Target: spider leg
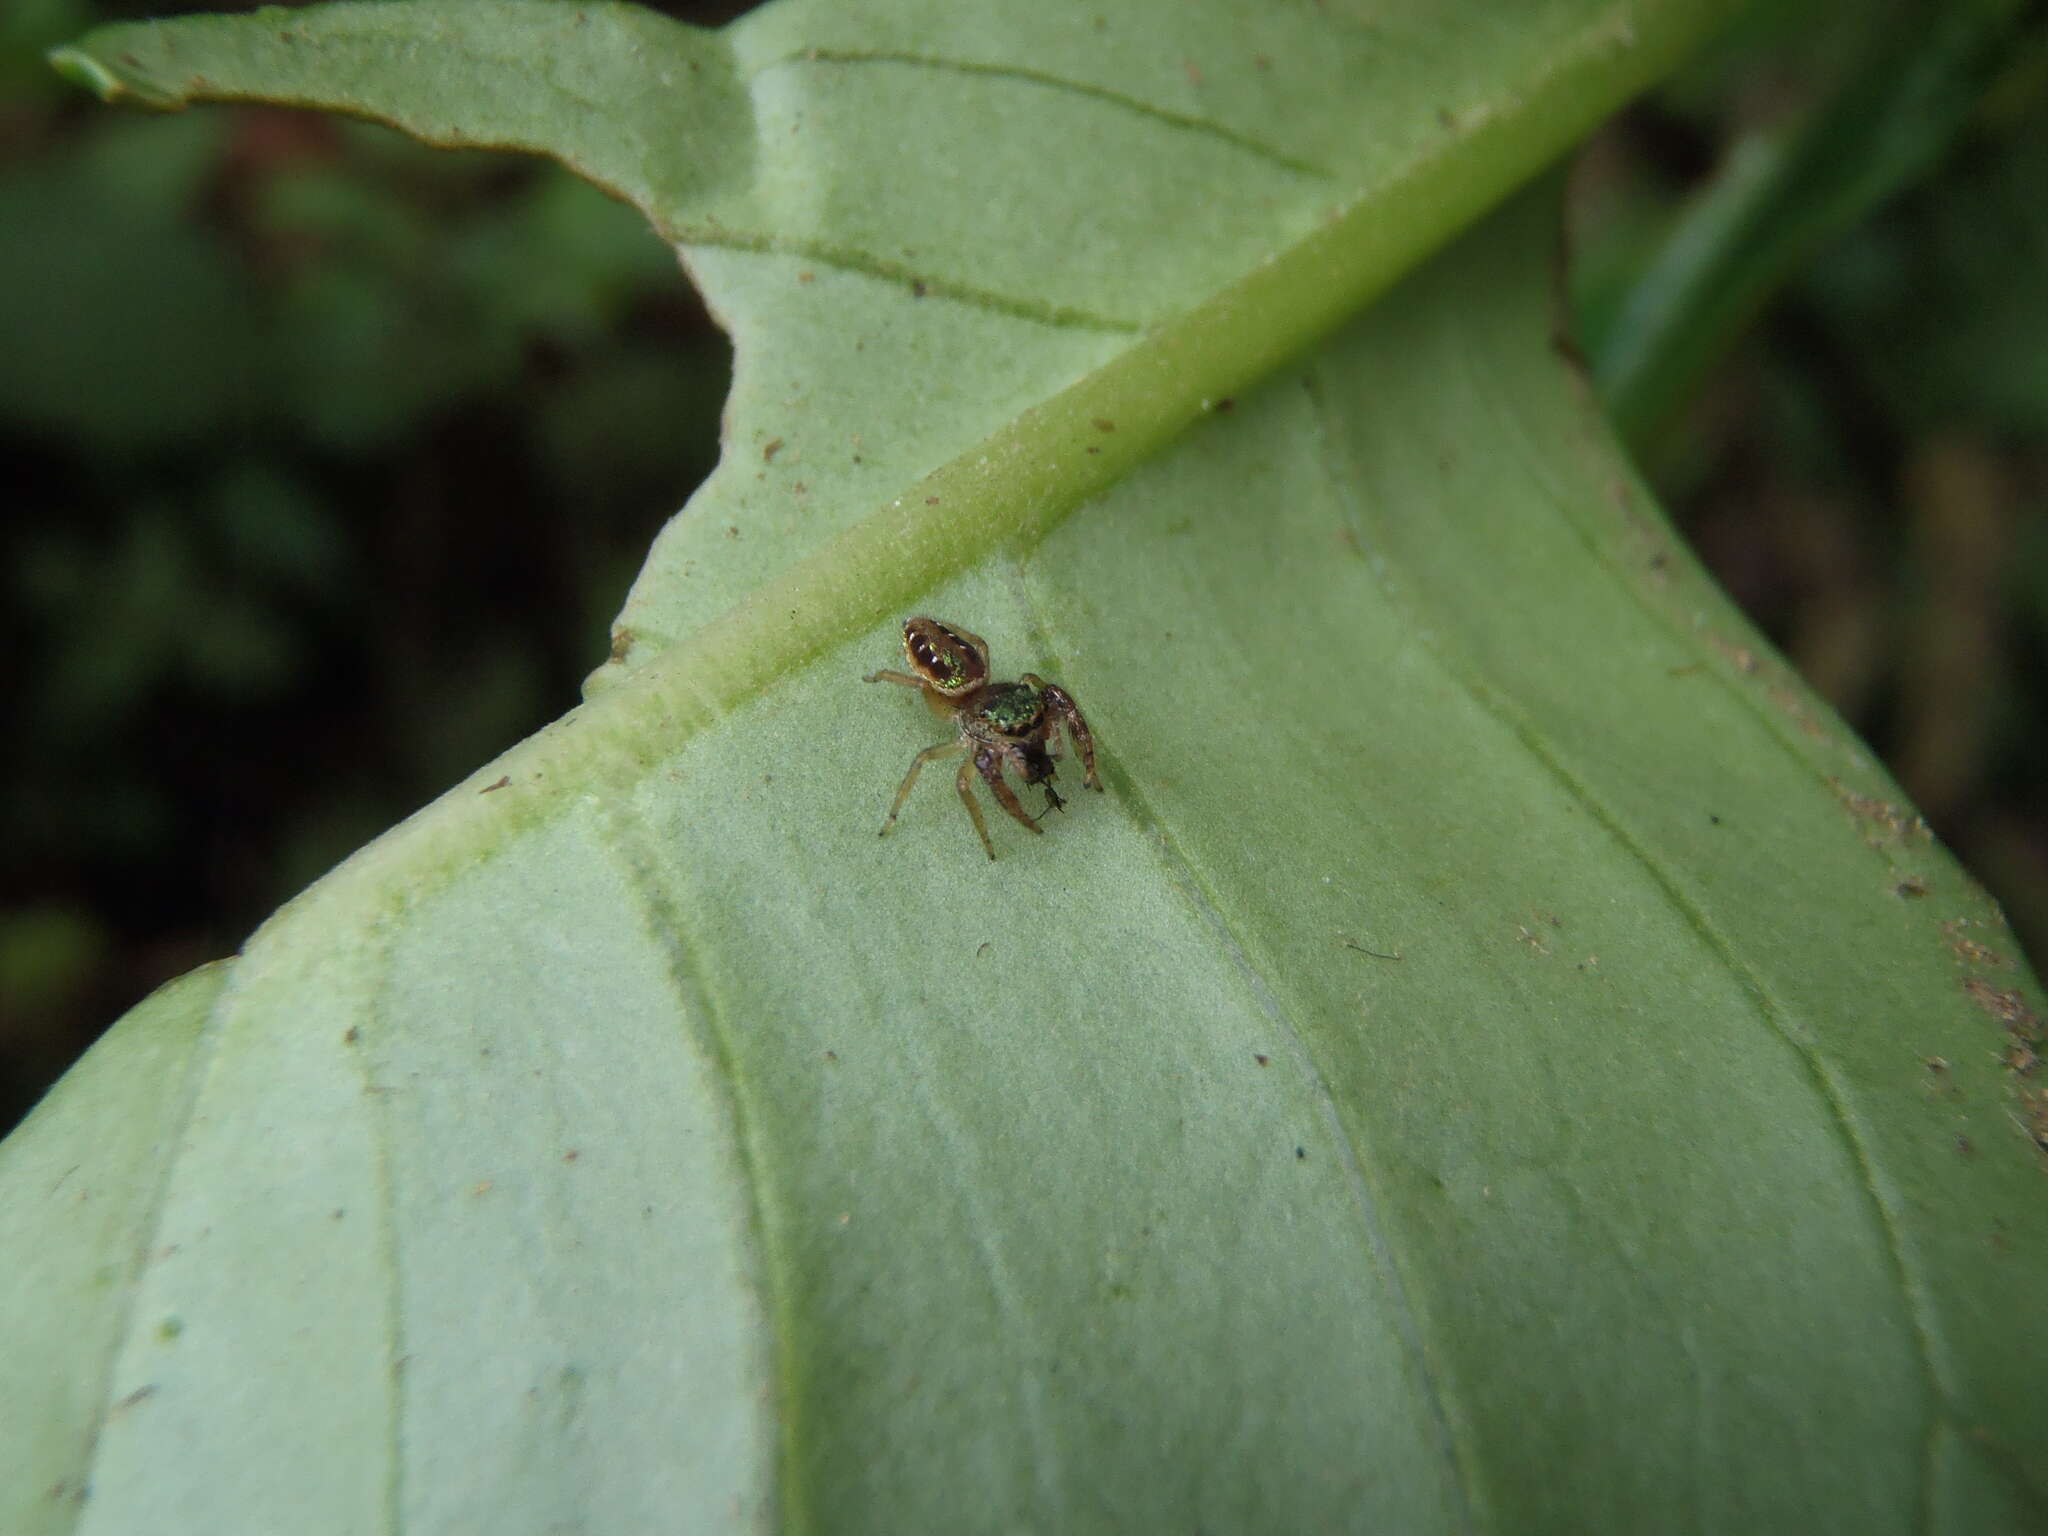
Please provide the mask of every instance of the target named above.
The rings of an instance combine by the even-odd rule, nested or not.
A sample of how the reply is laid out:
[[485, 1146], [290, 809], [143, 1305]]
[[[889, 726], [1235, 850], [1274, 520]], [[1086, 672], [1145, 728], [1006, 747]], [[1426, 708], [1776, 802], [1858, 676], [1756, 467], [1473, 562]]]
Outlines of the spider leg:
[[889, 669], [883, 669], [864, 676], [863, 681], [872, 682], [885, 681], [920, 689], [925, 686], [923, 680], [909, 674]]
[[[1042, 834], [1043, 830], [1025, 810], [1004, 776], [1004, 754], [984, 746], [976, 752], [973, 762], [1001, 807], [1014, 819], [1034, 833]], [[962, 777], [966, 777], [966, 768], [963, 764]]]
[[1093, 739], [1085, 718], [1066, 691], [1055, 684], [1042, 684], [1042, 691], [1048, 709], [1063, 726], [1078, 752], [1084, 769], [1084, 785], [1101, 792], [1103, 786], [1097, 774]]
[[966, 749], [966, 743], [957, 739], [951, 742], [942, 743], [926, 749], [917, 754], [901, 784], [878, 836], [884, 836], [895, 823], [902, 807], [925, 764], [961, 753]]
[[965, 806], [990, 860], [995, 860], [996, 856], [981, 810], [972, 792], [972, 781], [976, 766], [972, 759], [962, 763], [956, 777], [956, 788]]

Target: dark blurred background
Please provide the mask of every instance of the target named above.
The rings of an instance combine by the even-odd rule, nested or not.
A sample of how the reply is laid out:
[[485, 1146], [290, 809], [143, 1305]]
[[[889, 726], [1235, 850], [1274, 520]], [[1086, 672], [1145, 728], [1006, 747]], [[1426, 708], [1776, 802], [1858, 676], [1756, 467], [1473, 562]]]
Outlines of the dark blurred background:
[[[375, 127], [275, 109], [214, 106], [167, 118], [103, 107], [49, 72], [42, 53], [105, 20], [216, 7], [5, 0], [0, 9], [0, 548], [7, 667], [0, 669], [0, 1131], [118, 1015], [167, 978], [233, 950], [270, 911], [355, 848], [572, 704], [652, 535], [713, 464], [730, 356], [665, 248], [633, 211], [538, 161], [425, 149]], [[2003, 901], [2033, 956], [2048, 953], [2048, 518], [2048, 34], [2037, 6], [1991, 1], [1830, 4], [1772, 6], [1587, 145], [1573, 179], [1573, 293], [1583, 350], [1666, 502], [1726, 587], [1892, 765], [1947, 843]], [[716, 25], [743, 6], [666, 5], [680, 19]]]

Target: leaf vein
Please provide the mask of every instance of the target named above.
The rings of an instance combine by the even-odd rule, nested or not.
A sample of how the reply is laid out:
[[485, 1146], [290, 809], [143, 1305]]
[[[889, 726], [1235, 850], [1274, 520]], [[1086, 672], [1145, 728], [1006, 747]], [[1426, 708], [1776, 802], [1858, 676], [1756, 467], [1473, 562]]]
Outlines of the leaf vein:
[[[101, 1437], [115, 1410], [115, 1377], [119, 1361], [132, 1338], [141, 1304], [142, 1277], [159, 1245], [175, 1172], [216, 1057], [219, 1035], [241, 972], [237, 965], [208, 1009], [205, 1025], [193, 1046], [184, 1081], [184, 1100], [166, 1137], [167, 1153], [147, 1215], [137, 1228], [142, 1237], [133, 1255], [119, 1325], [111, 1332], [111, 1343], [102, 1372], [102, 1406], [82, 1456], [81, 1487], [89, 1491]], [[73, 1528], [83, 1519], [84, 1502], [73, 1504], [78, 1513]]]
[[791, 1419], [800, 1402], [790, 1385], [796, 1378], [797, 1351], [789, 1298], [793, 1293], [778, 1245], [771, 1240], [771, 1225], [763, 1189], [766, 1161], [758, 1145], [757, 1119], [746, 1103], [730, 1030], [704, 975], [700, 959], [685, 939], [685, 913], [663, 886], [640, 819], [615, 802], [600, 814], [629, 887], [643, 905], [644, 930], [662, 955], [664, 972], [672, 990], [681, 1033], [705, 1061], [705, 1076], [724, 1112], [726, 1137], [743, 1189], [744, 1239], [753, 1259], [748, 1277], [773, 1336], [757, 1359], [765, 1380], [759, 1400], [768, 1407], [764, 1418], [779, 1425], [781, 1478], [771, 1482], [755, 1522], [760, 1530], [808, 1530], [816, 1524], [801, 1507], [792, 1510], [792, 1491], [799, 1489], [796, 1428]]
[[[1421, 601], [1404, 590], [1388, 572], [1383, 545], [1372, 540], [1347, 476], [1333, 475], [1330, 480], [1360, 549], [1381, 549], [1377, 558], [1358, 557], [1392, 604], [1410, 616], [1409, 631], [1478, 706], [1510, 732], [1529, 754], [1641, 868], [1673, 912], [1732, 979], [1765, 1029], [1787, 1048], [1804, 1069], [1867, 1198], [1893, 1278], [1898, 1287], [1917, 1356], [1934, 1400], [1946, 1407], [1953, 1399], [1922, 1285], [1914, 1278], [1892, 1203], [1885, 1196], [1869, 1140], [1852, 1109], [1848, 1087], [1793, 1022], [1793, 1013], [1758, 972], [1742, 960], [1731, 940], [1684, 889], [1673, 870], [1573, 768], [1524, 712], [1441, 639], [1425, 618]], [[1306, 390], [1317, 416], [1326, 422], [1325, 442], [1341, 442], [1343, 433], [1327, 426], [1328, 404], [1312, 381]], [[1566, 521], [1578, 537], [1588, 537], [1567, 515]], [[1930, 1473], [1924, 1459], [1920, 1470], [1923, 1481]], [[1619, 583], [1634, 596], [1633, 584]]]
[[[1046, 1382], [1042, 1362], [1054, 1353], [1045, 1343], [1039, 1317], [1027, 1306], [1000, 1241], [1004, 1224], [992, 1215], [980, 1191], [985, 1187], [976, 1177], [955, 1180], [955, 1191], [974, 1216], [967, 1228], [971, 1246], [1005, 1321], [1002, 1337], [1013, 1346], [1013, 1359], [1029, 1365], [1019, 1369], [1013, 1383], [1020, 1397], [1031, 1450], [1029, 1462], [1044, 1509], [1060, 1510], [1065, 1504], [1057, 1442], [1046, 1420]], [[948, 1108], [923, 1074], [913, 1073], [908, 1078], [909, 1090], [951, 1152], [948, 1167], [970, 1166], [975, 1161], [974, 1142], [964, 1133], [959, 1117]], [[1022, 1344], [1027, 1337], [1034, 1341], [1029, 1348]]]
[[[404, 1280], [399, 1253], [400, 1244], [391, 1092], [377, 1081], [370, 1045], [363, 1041], [354, 1053], [370, 1124], [369, 1139], [387, 1286], [385, 1303], [389, 1337], [386, 1362], [387, 1422], [384, 1512], [387, 1531], [396, 1536], [404, 1529], [404, 1448], [406, 1336], [404, 1317]], [[389, 1036], [392, 1015], [385, 1002], [391, 979], [391, 940], [388, 918], [374, 925], [376, 981], [371, 986], [364, 1015], [372, 1041]]]
[[677, 246], [711, 248], [801, 258], [909, 289], [918, 298], [939, 298], [1054, 328], [1136, 336], [1148, 329], [1143, 322], [1072, 306], [1021, 297], [928, 272], [857, 248], [704, 222], [663, 231]]
[[[1419, 1389], [1432, 1447], [1441, 1462], [1454, 1527], [1466, 1533], [1477, 1529], [1473, 1498], [1456, 1431], [1421, 1323], [1401, 1274], [1362, 1151], [1341, 1114], [1327, 1080], [1288, 1009], [1180, 846], [1155, 806], [1134, 781], [1110, 763], [1105, 774], [1125, 811], [1152, 835], [1167, 883], [1178, 892], [1214, 936], [1280, 1038], [1285, 1040], [1307, 1082], [1334, 1145], [1339, 1149], [1345, 1184], [1356, 1206], [1372, 1263], [1390, 1299], [1394, 1331]], [[1021, 564], [1012, 567], [1034, 647], [1063, 676], [1058, 649]]]
[[904, 50], [807, 49], [768, 61], [755, 74], [755, 78], [771, 70], [802, 64], [889, 65], [1011, 81], [1109, 104], [1131, 113], [1177, 129], [1215, 139], [1296, 174], [1334, 183], [1337, 175], [1327, 167], [1275, 147], [1252, 136], [1203, 117], [1168, 109], [1110, 88], [1019, 65], [990, 63], [920, 54]]
[[[1894, 1197], [1888, 1199], [1870, 1137], [1853, 1111], [1851, 1091], [1810, 1038], [1793, 1027], [1794, 1012], [1738, 954], [1734, 943], [1683, 889], [1668, 862], [1654, 856], [1561, 760], [1536, 728], [1503, 698], [1480, 698], [1525, 744], [1650, 875], [1666, 897], [1751, 998], [1764, 1023], [1805, 1063], [1846, 1147], [1878, 1223], [1932, 1395], [1946, 1412], [1954, 1405], [1954, 1389], [1924, 1285], [1912, 1271]], [[1670, 614], [1653, 603], [1627, 566], [1615, 558], [1611, 545], [1574, 512], [1574, 499], [1539, 479], [1553, 508], [1593, 564], [1648, 621], [1662, 628], [1671, 625]], [[1711, 679], [1801, 771], [1820, 781], [1826, 777], [1787, 727], [1782, 713], [1764, 709], [1751, 689], [1736, 686], [1729, 673], [1715, 667]], [[1461, 356], [1478, 397], [1492, 401], [1494, 375], [1467, 350]], [[1494, 409], [1501, 439], [1510, 431], [1526, 442], [1528, 427], [1516, 412]], [[1925, 1486], [1932, 1489], [1932, 1447], [1921, 1468]], [[1612, 429], [1595, 413], [1593, 430], [1604, 439]], [[1524, 463], [1542, 463], [1541, 453], [1525, 452]], [[1584, 391], [1571, 396], [1592, 410]], [[1878, 851], [1888, 866], [1895, 867], [1888, 853]]]

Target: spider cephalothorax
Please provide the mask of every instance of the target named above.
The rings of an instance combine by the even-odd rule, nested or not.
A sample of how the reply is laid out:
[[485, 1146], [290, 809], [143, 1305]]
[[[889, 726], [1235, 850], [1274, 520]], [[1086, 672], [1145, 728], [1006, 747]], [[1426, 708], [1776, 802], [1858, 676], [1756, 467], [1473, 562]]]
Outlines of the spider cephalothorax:
[[866, 681], [889, 681], [920, 690], [934, 710], [948, 716], [958, 731], [956, 738], [919, 752], [899, 789], [881, 831], [887, 834], [925, 763], [964, 753], [968, 756], [956, 776], [957, 789], [991, 860], [996, 855], [971, 784], [977, 771], [1005, 811], [1035, 834], [1043, 830], [1024, 810], [1003, 774], [1007, 764], [1016, 766], [1025, 783], [1045, 787], [1048, 811], [1064, 805], [1052, 784], [1059, 747], [1057, 732], [1063, 727], [1082, 760], [1085, 786], [1102, 790], [1095, 766], [1093, 740], [1084, 717], [1065, 690], [1028, 672], [1015, 682], [991, 682], [987, 643], [974, 634], [925, 616], [905, 621], [902, 648], [913, 673], [884, 670], [867, 675]]

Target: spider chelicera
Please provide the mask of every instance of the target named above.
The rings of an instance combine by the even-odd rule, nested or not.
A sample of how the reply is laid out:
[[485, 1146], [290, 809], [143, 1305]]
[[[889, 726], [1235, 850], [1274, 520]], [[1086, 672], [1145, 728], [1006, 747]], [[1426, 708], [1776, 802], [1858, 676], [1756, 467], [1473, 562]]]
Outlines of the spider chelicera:
[[865, 676], [865, 682], [887, 681], [920, 690], [933, 711], [948, 716], [958, 731], [956, 739], [927, 748], [915, 757], [878, 835], [887, 835], [925, 764], [964, 753], [969, 755], [956, 775], [956, 787], [990, 860], [997, 857], [971, 784], [977, 771], [1003, 809], [1034, 834], [1043, 832], [1036, 819], [1027, 814], [1004, 775], [1006, 765], [1016, 765], [1026, 784], [1043, 784], [1049, 812], [1064, 805], [1053, 785], [1058, 730], [1063, 726], [1081, 758], [1086, 787], [1103, 790], [1095, 768], [1093, 739], [1084, 717], [1066, 691], [1028, 672], [1015, 682], [990, 681], [988, 644], [974, 634], [928, 617], [916, 617], [903, 624], [903, 651], [912, 673], [884, 669]]

